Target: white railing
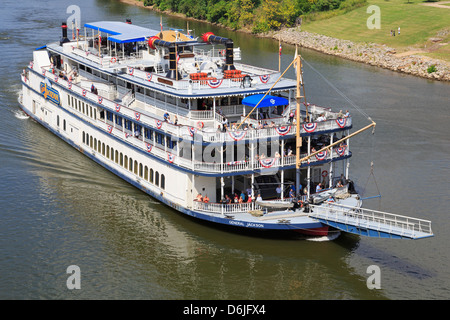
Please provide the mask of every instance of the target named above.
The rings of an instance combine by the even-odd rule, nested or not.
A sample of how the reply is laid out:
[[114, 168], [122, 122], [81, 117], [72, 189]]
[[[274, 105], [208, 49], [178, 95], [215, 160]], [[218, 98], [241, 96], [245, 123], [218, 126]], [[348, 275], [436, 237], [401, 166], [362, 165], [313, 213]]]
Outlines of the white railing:
[[420, 234], [432, 235], [431, 222], [427, 220], [420, 219], [384, 212], [368, 209], [351, 207], [333, 203], [322, 205], [310, 205], [313, 209], [311, 213], [309, 213], [310, 216], [327, 220], [343, 223], [347, 225], [352, 225], [365, 228], [414, 238]]
[[196, 201], [194, 201], [193, 209], [195, 210], [202, 211], [210, 213], [223, 214], [223, 215], [230, 214], [243, 213], [247, 213], [254, 210], [261, 210], [260, 206], [253, 202], [224, 204], [218, 203], [207, 203]]

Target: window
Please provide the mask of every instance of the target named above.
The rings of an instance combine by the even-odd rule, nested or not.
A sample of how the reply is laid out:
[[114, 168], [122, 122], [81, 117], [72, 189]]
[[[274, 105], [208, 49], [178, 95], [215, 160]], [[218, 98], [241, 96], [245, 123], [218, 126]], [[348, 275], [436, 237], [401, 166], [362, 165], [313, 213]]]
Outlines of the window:
[[164, 191], [165, 187], [165, 177], [162, 173], [161, 178], [161, 187]]
[[132, 173], [133, 169], [133, 160], [130, 156], [129, 163], [129, 169], [128, 167], [129, 171], [131, 171]]
[[159, 186], [159, 172], [156, 172], [155, 175], [155, 185], [158, 186]]
[[128, 157], [129, 156], [125, 155], [124, 163], [123, 164], [124, 168], [126, 168], [127, 170], [128, 166]]
[[123, 158], [123, 154], [121, 151], [120, 156], [120, 165], [123, 166], [124, 165]]
[[64, 118], [63, 123], [63, 130], [66, 131], [66, 121]]
[[147, 180], [148, 180], [148, 168], [149, 167], [145, 166], [144, 171], [144, 179]]
[[105, 143], [102, 143], [102, 155], [106, 156], [105, 155]]
[[117, 150], [115, 150], [115, 155], [114, 159], [116, 163], [119, 163], [118, 160], [119, 162], [118, 155], [119, 154]]
[[83, 142], [85, 145], [86, 141], [85, 132], [83, 131], [82, 135], [83, 139]]
[[137, 176], [138, 172], [138, 164], [136, 160], [134, 162], [134, 172]]
[[154, 170], [152, 169], [150, 169], [150, 175], [149, 179], [150, 183], [153, 183], [154, 174]]
[[117, 115], [115, 117], [115, 123], [119, 126], [121, 127], [122, 125], [122, 117]]
[[[60, 124], [60, 119], [58, 114], [57, 116], [57, 125], [59, 128]], [[83, 133], [84, 135], [84, 132]], [[84, 136], [83, 137], [84, 139]], [[84, 143], [84, 140], [83, 141]]]
[[147, 128], [144, 129], [144, 134], [145, 138], [149, 140], [153, 140], [153, 131], [151, 129]]
[[139, 165], [139, 175], [142, 179], [143, 175], [143, 166], [141, 162]]

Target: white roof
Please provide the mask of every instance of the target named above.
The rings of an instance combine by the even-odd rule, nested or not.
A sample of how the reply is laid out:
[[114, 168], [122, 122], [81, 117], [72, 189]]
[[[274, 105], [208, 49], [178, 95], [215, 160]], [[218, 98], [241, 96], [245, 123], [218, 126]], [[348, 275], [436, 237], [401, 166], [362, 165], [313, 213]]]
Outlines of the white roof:
[[145, 41], [149, 37], [153, 36], [159, 33], [159, 31], [146, 28], [127, 23], [115, 21], [98, 21], [100, 22], [87, 23], [83, 26], [94, 30], [98, 30], [106, 33], [110, 35], [108, 38], [111, 41], [118, 43], [124, 43], [140, 41]]

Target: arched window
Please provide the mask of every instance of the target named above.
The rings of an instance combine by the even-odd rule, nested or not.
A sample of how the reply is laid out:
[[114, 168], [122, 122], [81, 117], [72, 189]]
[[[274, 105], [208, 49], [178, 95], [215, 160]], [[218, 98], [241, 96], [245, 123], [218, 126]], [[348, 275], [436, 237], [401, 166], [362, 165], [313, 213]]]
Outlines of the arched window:
[[165, 187], [165, 177], [163, 173], [161, 176], [161, 189], [163, 189], [164, 191]]
[[155, 185], [158, 186], [159, 186], [159, 172], [156, 172], [155, 175]]
[[152, 169], [150, 169], [150, 175], [149, 179], [150, 183], [153, 183], [154, 179], [154, 170]]
[[148, 168], [146, 165], [144, 168], [144, 179], [147, 180], [148, 180]]

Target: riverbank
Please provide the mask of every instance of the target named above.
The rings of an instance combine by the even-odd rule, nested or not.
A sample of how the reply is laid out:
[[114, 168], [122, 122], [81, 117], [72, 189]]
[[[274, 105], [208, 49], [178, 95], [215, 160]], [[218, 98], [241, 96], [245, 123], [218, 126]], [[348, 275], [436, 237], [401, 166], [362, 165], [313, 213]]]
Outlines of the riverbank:
[[[421, 54], [421, 51], [413, 51], [397, 53], [396, 49], [388, 46], [372, 43], [358, 43], [347, 40], [338, 39], [331, 37], [300, 30], [299, 28], [294, 28], [273, 32], [261, 36], [270, 37], [277, 40], [281, 38], [281, 42], [311, 49], [324, 53], [355, 61], [364, 63], [391, 70], [425, 78], [444, 81], [450, 81], [450, 65], [445, 61], [431, 58]], [[437, 71], [429, 72], [433, 70]]]
[[[396, 48], [383, 44], [345, 40], [325, 35], [302, 30], [300, 27], [296, 27], [255, 35], [259, 37], [272, 38], [285, 43], [315, 50], [319, 52], [336, 56], [358, 62], [369, 64], [375, 66], [424, 78], [443, 81], [450, 81], [450, 63], [443, 60], [426, 56], [424, 50], [410, 50], [398, 52]], [[133, 0], [120, 0], [121, 2], [142, 7], [159, 12], [161, 11], [150, 6], [145, 7], [141, 1]], [[188, 19], [182, 14], [164, 11], [164, 13]], [[250, 30], [238, 30], [242, 32], [252, 33]], [[444, 38], [448, 35], [448, 29], [447, 34], [443, 34]]]

